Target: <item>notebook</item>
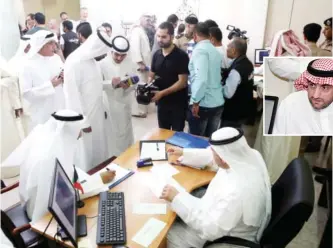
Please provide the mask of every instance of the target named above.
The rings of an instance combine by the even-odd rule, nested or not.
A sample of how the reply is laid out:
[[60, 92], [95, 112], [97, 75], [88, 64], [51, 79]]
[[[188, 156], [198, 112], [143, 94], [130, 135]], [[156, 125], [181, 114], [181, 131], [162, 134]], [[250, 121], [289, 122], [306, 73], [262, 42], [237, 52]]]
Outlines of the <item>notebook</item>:
[[204, 138], [197, 137], [187, 133], [181, 132], [176, 132], [172, 137], [166, 140], [166, 142], [172, 145], [173, 145], [184, 148], [206, 148], [210, 145], [209, 144], [208, 140], [202, 139]]
[[[122, 182], [134, 174], [134, 171], [120, 167], [120, 166], [114, 163], [112, 163], [108, 165], [103, 169], [99, 171], [92, 175], [89, 175], [76, 166], [76, 169], [78, 174], [79, 180], [80, 181], [84, 191], [84, 194], [80, 194], [81, 199], [85, 199], [89, 197], [91, 197], [100, 193], [101, 192], [106, 191], [114, 187]], [[114, 179], [108, 184], [103, 184], [102, 180], [100, 176], [100, 173], [106, 171], [106, 168], [116, 171], [116, 175]]]

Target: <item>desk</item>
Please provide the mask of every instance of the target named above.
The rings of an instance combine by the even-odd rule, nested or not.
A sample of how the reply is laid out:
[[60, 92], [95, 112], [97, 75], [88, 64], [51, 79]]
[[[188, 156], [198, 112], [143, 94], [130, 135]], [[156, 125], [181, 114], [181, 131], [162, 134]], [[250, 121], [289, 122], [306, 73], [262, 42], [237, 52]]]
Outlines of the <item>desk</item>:
[[[114, 162], [125, 168], [128, 168], [137, 171], [134, 175], [127, 179], [110, 191], [121, 191], [125, 193], [125, 211], [127, 235], [127, 244], [130, 248], [143, 247], [132, 241], [132, 237], [136, 234], [151, 217], [164, 221], [167, 225], [155, 240], [150, 247], [166, 247], [166, 235], [177, 215], [168, 208], [166, 215], [137, 215], [132, 213], [133, 206], [138, 203], [164, 203], [165, 201], [157, 198], [151, 191], [145, 182], [149, 181], [153, 176], [148, 167], [137, 169], [136, 162], [139, 158], [139, 142], [137, 142], [117, 158]], [[208, 184], [215, 175], [215, 172], [193, 169], [188, 167], [176, 166], [180, 173], [173, 177], [189, 192], [197, 188]], [[92, 217], [98, 215], [98, 207], [99, 197], [95, 196], [84, 200], [85, 204], [84, 208], [79, 209], [78, 214], [83, 214], [88, 217]], [[141, 140], [162, 140], [167, 139], [173, 135], [173, 131], [162, 129], [155, 129], [144, 136]], [[92, 246], [97, 247], [96, 243], [97, 223], [97, 217], [95, 218], [87, 218], [88, 237]], [[51, 218], [51, 214], [48, 214], [39, 221], [32, 225], [32, 229], [42, 235]], [[57, 222], [53, 219], [45, 234], [46, 238], [53, 239], [57, 226]], [[67, 247], [73, 247], [71, 243], [68, 241], [62, 244]], [[171, 157], [168, 161], [177, 159]], [[156, 164], [161, 162], [153, 162]]]

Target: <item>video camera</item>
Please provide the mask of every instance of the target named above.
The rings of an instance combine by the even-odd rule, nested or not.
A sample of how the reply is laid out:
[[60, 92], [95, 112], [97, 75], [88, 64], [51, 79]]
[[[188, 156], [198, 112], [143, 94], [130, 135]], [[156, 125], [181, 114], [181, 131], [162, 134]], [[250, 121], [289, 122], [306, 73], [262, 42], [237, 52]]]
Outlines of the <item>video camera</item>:
[[139, 105], [140, 104], [144, 105], [148, 105], [152, 102], [151, 101], [155, 94], [154, 91], [158, 91], [159, 89], [158, 87], [154, 85], [155, 80], [149, 84], [139, 84], [137, 85], [136, 94], [136, 99]]
[[228, 35], [228, 39], [231, 40], [235, 37], [238, 37], [246, 40], [249, 38], [244, 35], [248, 32], [246, 31], [242, 31], [238, 28], [234, 27], [236, 26], [228, 25], [226, 29], [230, 31]]

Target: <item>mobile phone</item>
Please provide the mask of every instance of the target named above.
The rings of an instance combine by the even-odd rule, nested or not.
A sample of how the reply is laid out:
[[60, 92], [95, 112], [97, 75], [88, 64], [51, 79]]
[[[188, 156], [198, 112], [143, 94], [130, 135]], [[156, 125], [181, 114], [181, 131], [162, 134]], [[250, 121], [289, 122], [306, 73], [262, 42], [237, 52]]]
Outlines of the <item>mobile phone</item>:
[[61, 69], [60, 73], [58, 74], [58, 78], [60, 78], [62, 73], [64, 70], [65, 69]]

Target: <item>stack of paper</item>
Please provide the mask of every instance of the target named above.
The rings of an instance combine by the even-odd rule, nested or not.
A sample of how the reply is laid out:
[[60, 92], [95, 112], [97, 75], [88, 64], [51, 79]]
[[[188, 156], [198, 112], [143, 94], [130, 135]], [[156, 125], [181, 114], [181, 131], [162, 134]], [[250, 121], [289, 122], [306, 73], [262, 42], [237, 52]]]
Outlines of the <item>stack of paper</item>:
[[154, 240], [164, 228], [166, 225], [166, 223], [154, 218], [150, 218], [145, 224], [132, 239], [135, 242], [143, 246], [144, 247], [149, 247]]

